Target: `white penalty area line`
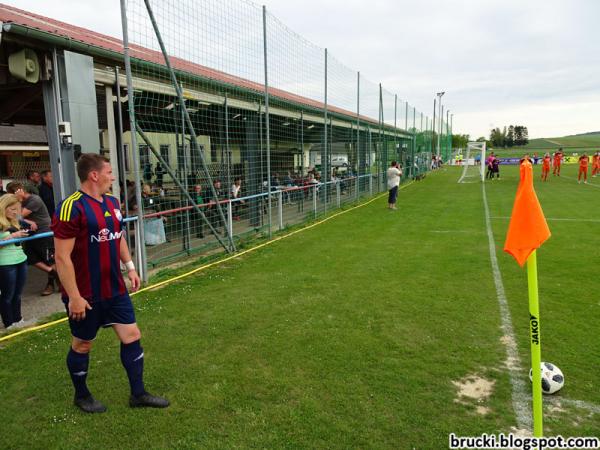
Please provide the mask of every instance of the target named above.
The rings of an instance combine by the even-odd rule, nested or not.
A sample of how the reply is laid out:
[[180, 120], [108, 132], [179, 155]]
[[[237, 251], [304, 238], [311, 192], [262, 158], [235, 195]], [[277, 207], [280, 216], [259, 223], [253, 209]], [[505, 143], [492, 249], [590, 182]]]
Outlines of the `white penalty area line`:
[[501, 316], [501, 327], [503, 334], [506, 338], [503, 341], [505, 345], [510, 381], [512, 389], [512, 402], [515, 413], [518, 428], [523, 429], [532, 430], [532, 421], [528, 399], [528, 390], [521, 376], [523, 372], [522, 366], [517, 347], [515, 335], [511, 319], [510, 313], [496, 254], [495, 243], [491, 225], [491, 221], [485, 187], [485, 183], [482, 183], [482, 190], [489, 247], [490, 258]]

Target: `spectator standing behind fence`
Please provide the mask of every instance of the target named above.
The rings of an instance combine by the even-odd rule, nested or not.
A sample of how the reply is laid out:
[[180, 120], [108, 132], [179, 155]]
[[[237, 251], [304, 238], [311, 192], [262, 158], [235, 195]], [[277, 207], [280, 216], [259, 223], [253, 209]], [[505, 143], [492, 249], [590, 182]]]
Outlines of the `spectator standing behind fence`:
[[129, 212], [133, 212], [136, 213], [137, 211], [137, 200], [136, 195], [135, 184], [133, 181], [127, 180], [126, 183], [127, 189], [126, 187], [126, 192], [128, 203]]
[[53, 178], [51, 170], [45, 170], [41, 172], [41, 179], [42, 181], [39, 187], [39, 195], [44, 203], [47, 209], [51, 218], [53, 216], [55, 208], [54, 196], [53, 191]]
[[[24, 323], [21, 314], [21, 294], [25, 283], [27, 272], [27, 258], [20, 243], [0, 246], [0, 314], [5, 328], [10, 329], [15, 328]], [[18, 220], [21, 208], [18, 198], [12, 194], [5, 194], [0, 197], [0, 240], [24, 238], [28, 236], [28, 231], [23, 229]]]
[[388, 208], [392, 210], [396, 210], [396, 204], [399, 186], [400, 182], [400, 178], [402, 175], [402, 170], [398, 167], [398, 163], [396, 161], [392, 161], [390, 168], [388, 168], [387, 173], [387, 182], [389, 191], [388, 200]]
[[159, 160], [156, 164], [155, 170], [156, 180], [156, 185], [161, 188], [162, 188], [163, 184], [163, 178], [165, 171]]
[[[54, 293], [54, 284], [58, 282], [58, 276], [55, 270], [54, 261], [54, 247], [52, 237], [43, 237], [26, 242], [24, 250], [29, 264], [48, 274], [47, 285], [40, 295], [45, 296]], [[37, 195], [28, 193], [20, 182], [11, 182], [7, 187], [8, 192], [16, 195], [22, 206], [21, 216], [32, 225], [32, 230], [41, 233], [51, 232], [50, 226], [51, 220], [46, 207], [41, 198]]]
[[[203, 234], [204, 226], [204, 221], [201, 216], [199, 212], [194, 208], [192, 211], [193, 219], [195, 224], [196, 230], [196, 238], [204, 238], [204, 232]], [[196, 204], [203, 213], [205, 210], [205, 206], [199, 206], [204, 204], [204, 198], [201, 185], [197, 184], [194, 188], [194, 200]]]
[[27, 181], [24, 184], [25, 190], [32, 194], [39, 195], [39, 187], [41, 179], [40, 171], [35, 170], [29, 170], [26, 174]]
[[[236, 177], [232, 186], [231, 187], [231, 199], [239, 199], [241, 196], [241, 177]], [[233, 216], [233, 220], [239, 221], [240, 219], [239, 212], [240, 208], [246, 203], [242, 200], [237, 200], [239, 201], [232, 202], [233, 212], [232, 210]]]
[[143, 173], [143, 177], [144, 181], [149, 185], [152, 180], [153, 173], [152, 171], [152, 167], [149, 161], [144, 164]]

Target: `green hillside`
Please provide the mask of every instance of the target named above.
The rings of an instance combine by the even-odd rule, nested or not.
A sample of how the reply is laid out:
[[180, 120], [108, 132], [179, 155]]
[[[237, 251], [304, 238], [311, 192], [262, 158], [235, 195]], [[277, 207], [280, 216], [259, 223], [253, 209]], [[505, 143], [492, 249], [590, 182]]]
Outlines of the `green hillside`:
[[551, 149], [561, 147], [567, 149], [600, 148], [600, 133], [596, 133], [594, 134], [579, 135], [551, 138], [545, 138], [531, 139], [527, 146], [519, 147], [522, 149]]
[[542, 154], [546, 152], [554, 153], [559, 147], [564, 149], [567, 154], [579, 154], [585, 152], [589, 154], [596, 151], [600, 151], [600, 132], [592, 132], [583, 134], [560, 137], [548, 138], [541, 138], [531, 139], [528, 145], [508, 148], [490, 148], [489, 150], [495, 152], [498, 156], [505, 157], [513, 157], [520, 156], [526, 152]]

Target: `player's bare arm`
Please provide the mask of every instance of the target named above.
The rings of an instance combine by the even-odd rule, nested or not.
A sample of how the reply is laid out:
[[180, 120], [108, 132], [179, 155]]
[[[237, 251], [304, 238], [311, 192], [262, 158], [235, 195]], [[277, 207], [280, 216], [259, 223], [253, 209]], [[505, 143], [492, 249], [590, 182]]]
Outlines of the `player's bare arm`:
[[69, 308], [69, 316], [74, 320], [78, 321], [84, 319], [86, 314], [86, 310], [92, 309], [90, 304], [81, 296], [76, 282], [75, 271], [71, 258], [71, 254], [75, 244], [75, 238], [70, 239], [55, 239], [55, 252], [56, 268], [61, 281], [69, 299], [68, 310]]
[[132, 261], [127, 243], [124, 237], [122, 237], [120, 243], [120, 257], [121, 261], [125, 264], [128, 273], [128, 277], [131, 283], [131, 290], [134, 292], [138, 290], [140, 286], [140, 280], [139, 276], [136, 271]]

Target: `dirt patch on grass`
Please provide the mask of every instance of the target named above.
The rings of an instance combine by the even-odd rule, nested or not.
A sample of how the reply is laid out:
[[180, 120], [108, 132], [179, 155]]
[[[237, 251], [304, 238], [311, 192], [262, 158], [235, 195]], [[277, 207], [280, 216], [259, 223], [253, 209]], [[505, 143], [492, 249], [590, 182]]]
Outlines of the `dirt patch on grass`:
[[484, 415], [488, 414], [492, 410], [488, 407], [481, 404], [486, 402], [494, 391], [495, 380], [488, 380], [476, 374], [469, 375], [458, 381], [452, 381], [453, 385], [458, 389], [458, 396], [455, 400], [455, 402], [467, 405], [477, 404], [475, 411], [477, 414]]
[[459, 398], [466, 398], [481, 402], [488, 399], [493, 391], [495, 380], [488, 380], [477, 375], [470, 375], [461, 380], [452, 382], [458, 389]]
[[476, 408], [476, 412], [481, 415], [485, 415], [491, 412], [491, 410], [489, 407], [481, 406], [477, 406]]

